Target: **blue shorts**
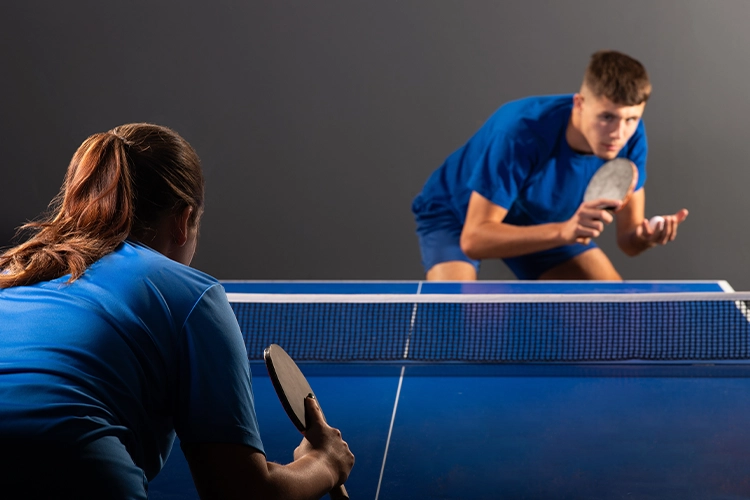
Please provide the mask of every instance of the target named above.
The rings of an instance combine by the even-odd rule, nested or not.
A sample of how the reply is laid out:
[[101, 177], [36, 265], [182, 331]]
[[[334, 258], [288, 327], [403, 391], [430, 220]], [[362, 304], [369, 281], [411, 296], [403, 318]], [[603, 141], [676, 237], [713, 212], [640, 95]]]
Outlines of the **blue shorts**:
[[[478, 273], [481, 261], [471, 259], [464, 254], [460, 247], [460, 240], [463, 224], [447, 205], [436, 203], [424, 203], [418, 198], [413, 205], [412, 209], [416, 217], [418, 237], [423, 266], [425, 273], [434, 266], [442, 262], [455, 261], [463, 261], [472, 264]], [[579, 244], [568, 245], [517, 257], [502, 259], [519, 280], [534, 280], [548, 270], [588, 250], [596, 247], [593, 241], [587, 245]]]
[[454, 229], [438, 229], [433, 231], [422, 233], [418, 232], [418, 236], [423, 267], [426, 273], [434, 266], [440, 263], [451, 261], [463, 261], [472, 264], [478, 273], [480, 265], [480, 261], [471, 259], [464, 254], [460, 247], [460, 239], [461, 229], [456, 230]]
[[519, 279], [524, 280], [533, 280], [538, 279], [541, 274], [561, 264], [586, 251], [597, 247], [593, 242], [587, 245], [579, 244], [568, 245], [517, 257], [503, 259], [504, 262]]
[[463, 225], [447, 203], [442, 203], [431, 200], [425, 200], [419, 195], [412, 204], [412, 211], [415, 215], [422, 262], [425, 273], [437, 264], [450, 261], [463, 261], [472, 264], [478, 273], [480, 262], [467, 257], [460, 248], [460, 238]]

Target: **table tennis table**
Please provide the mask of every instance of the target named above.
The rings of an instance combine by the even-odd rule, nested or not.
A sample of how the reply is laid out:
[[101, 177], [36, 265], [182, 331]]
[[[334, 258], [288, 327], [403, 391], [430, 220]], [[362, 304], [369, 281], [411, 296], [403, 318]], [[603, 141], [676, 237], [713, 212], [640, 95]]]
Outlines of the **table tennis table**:
[[[299, 363], [321, 403], [330, 424], [340, 429], [357, 459], [346, 486], [352, 499], [531, 499], [644, 498], [663, 499], [750, 498], [750, 432], [744, 418], [750, 413], [750, 363], [742, 358], [724, 362], [690, 361], [641, 362], [523, 363], [304, 361]], [[399, 282], [224, 281], [230, 301], [240, 294], [285, 295], [483, 295], [543, 294], [548, 295], [602, 294], [723, 293], [734, 291], [726, 281], [526, 282], [520, 281], [456, 283]], [[288, 464], [301, 437], [283, 412], [259, 355], [249, 353], [258, 421], [268, 460]], [[150, 499], [198, 498], [184, 458], [177, 443], [161, 474], [150, 484]], [[737, 321], [747, 322], [747, 315], [739, 311]]]

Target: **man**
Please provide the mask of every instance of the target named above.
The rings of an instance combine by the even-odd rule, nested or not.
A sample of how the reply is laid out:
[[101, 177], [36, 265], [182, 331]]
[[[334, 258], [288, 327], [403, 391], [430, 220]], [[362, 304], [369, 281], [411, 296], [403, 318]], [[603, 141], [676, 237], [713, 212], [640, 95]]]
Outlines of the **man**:
[[[649, 248], [674, 240], [678, 225], [689, 215], [686, 209], [664, 216], [664, 223], [652, 228], [644, 217], [647, 144], [645, 129], [641, 119], [652, 88], [645, 68], [633, 58], [615, 51], [599, 51], [592, 55], [580, 91], [573, 95], [531, 97], [508, 103], [501, 107], [466, 144], [453, 153], [429, 179], [413, 203], [423, 264], [428, 280], [476, 280], [481, 259], [501, 258], [519, 279], [622, 280], [608, 257], [591, 240], [600, 235], [606, 225], [616, 220], [618, 245], [625, 254], [634, 256]], [[582, 204], [583, 193], [593, 174], [607, 161], [619, 157], [630, 159], [639, 171], [635, 191], [628, 201], [602, 199]], [[614, 215], [604, 208], [615, 206]]]

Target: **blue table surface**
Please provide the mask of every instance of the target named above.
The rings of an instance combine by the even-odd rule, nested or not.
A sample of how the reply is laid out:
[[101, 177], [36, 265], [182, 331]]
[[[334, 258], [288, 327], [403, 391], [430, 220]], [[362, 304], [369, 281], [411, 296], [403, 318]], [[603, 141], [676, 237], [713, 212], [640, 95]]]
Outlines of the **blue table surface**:
[[[352, 499], [496, 499], [578, 499], [623, 498], [670, 499], [749, 498], [750, 434], [745, 418], [750, 410], [750, 361], [741, 360], [723, 364], [681, 362], [658, 364], [618, 363], [577, 364], [351, 363], [300, 363], [330, 423], [341, 430], [357, 459], [347, 485]], [[492, 282], [431, 284], [418, 282], [223, 282], [229, 293], [537, 293], [608, 293], [713, 292], [732, 291], [726, 282], [548, 283]], [[261, 434], [269, 461], [288, 463], [301, 437], [286, 417], [262, 363], [252, 362], [253, 389]], [[150, 499], [198, 499], [184, 458], [177, 444], [164, 469], [150, 485]]]

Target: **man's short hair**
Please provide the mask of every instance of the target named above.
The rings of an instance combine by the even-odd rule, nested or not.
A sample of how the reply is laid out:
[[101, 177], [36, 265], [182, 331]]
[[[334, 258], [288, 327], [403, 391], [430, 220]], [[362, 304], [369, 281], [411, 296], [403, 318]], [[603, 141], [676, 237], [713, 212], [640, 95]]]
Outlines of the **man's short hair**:
[[646, 102], [650, 95], [652, 87], [646, 69], [639, 61], [625, 54], [611, 50], [603, 50], [594, 53], [585, 72], [583, 83], [596, 97], [605, 97], [616, 104], [624, 106], [634, 106]]

